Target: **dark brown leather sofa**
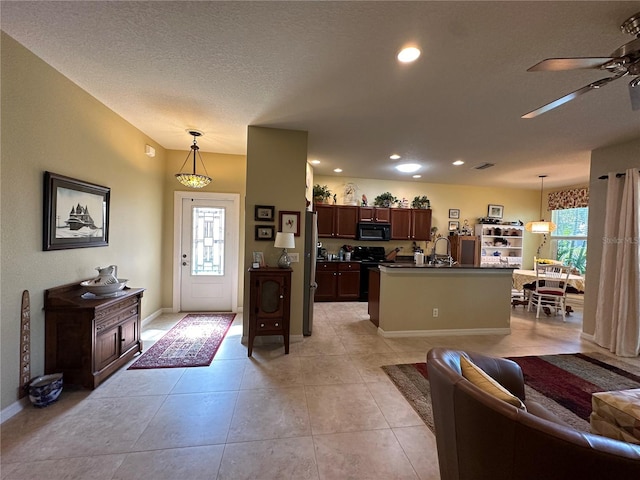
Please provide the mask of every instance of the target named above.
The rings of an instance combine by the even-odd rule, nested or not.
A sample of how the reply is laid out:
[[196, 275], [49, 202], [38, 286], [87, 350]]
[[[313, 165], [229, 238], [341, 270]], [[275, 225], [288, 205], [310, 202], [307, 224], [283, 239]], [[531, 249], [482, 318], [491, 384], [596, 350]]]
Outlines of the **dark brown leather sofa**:
[[[567, 480], [640, 479], [640, 447], [601, 436], [580, 432], [565, 424], [538, 403], [526, 401], [523, 376], [519, 366], [510, 360], [443, 348], [434, 348], [427, 353], [427, 365], [430, 384], [441, 480]], [[464, 355], [526, 404], [527, 410], [522, 410], [486, 393], [461, 376], [460, 355]]]

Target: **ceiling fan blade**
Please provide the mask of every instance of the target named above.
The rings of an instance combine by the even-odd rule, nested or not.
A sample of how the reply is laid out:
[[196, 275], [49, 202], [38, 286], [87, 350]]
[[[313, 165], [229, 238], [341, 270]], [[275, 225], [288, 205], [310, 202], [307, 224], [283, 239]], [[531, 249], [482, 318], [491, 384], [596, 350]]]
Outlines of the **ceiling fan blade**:
[[640, 110], [640, 77], [637, 77], [629, 83], [629, 90], [631, 101], [632, 109], [633, 111]]
[[527, 69], [527, 71], [558, 71], [580, 69], [588, 69], [597, 68], [610, 61], [615, 59], [611, 57], [577, 57], [573, 58], [554, 58], [546, 59]]
[[614, 76], [601, 79], [596, 81], [547, 104], [526, 114], [521, 117], [527, 119], [534, 118], [548, 111], [558, 107], [592, 90], [600, 88], [614, 80], [620, 78], [620, 76]]

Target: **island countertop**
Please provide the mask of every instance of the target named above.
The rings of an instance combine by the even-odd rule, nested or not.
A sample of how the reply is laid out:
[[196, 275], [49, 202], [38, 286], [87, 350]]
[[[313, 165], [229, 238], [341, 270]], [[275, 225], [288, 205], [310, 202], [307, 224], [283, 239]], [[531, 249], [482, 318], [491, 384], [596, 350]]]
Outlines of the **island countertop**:
[[417, 265], [413, 263], [381, 263], [379, 266], [382, 271], [383, 267], [387, 271], [394, 269], [405, 269], [428, 270], [452, 270], [456, 271], [463, 270], [499, 271], [503, 272], [506, 270], [511, 272], [517, 268], [513, 266], [497, 267], [486, 267], [470, 264], [456, 264], [452, 266], [442, 265], [431, 265], [429, 264]]

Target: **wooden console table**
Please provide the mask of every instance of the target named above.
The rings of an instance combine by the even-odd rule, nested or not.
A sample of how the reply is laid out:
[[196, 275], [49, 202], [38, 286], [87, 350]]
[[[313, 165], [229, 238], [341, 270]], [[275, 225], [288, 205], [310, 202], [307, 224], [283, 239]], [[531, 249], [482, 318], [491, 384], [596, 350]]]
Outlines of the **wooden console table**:
[[144, 290], [140, 288], [126, 288], [118, 292], [116, 296], [103, 298], [85, 292], [78, 282], [45, 290], [44, 306], [45, 312], [45, 373], [63, 373], [65, 384], [81, 385], [86, 388], [94, 389], [108, 377], [124, 365], [136, 354], [142, 351], [142, 343], [140, 339], [141, 321], [141, 300]]

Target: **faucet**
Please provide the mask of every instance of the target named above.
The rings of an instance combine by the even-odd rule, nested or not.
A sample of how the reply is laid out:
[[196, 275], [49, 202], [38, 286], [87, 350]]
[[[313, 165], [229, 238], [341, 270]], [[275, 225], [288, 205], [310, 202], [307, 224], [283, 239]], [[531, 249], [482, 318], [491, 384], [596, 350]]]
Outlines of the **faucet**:
[[[451, 243], [448, 237], [444, 236], [436, 239], [433, 248], [431, 258], [432, 258], [431, 262], [432, 264], [445, 263], [440, 260], [444, 259], [446, 263], [448, 263], [450, 267], [453, 266], [454, 262], [451, 253]], [[436, 252], [437, 245], [440, 240], [445, 240], [447, 244], [447, 251], [446, 255], [437, 255]]]

